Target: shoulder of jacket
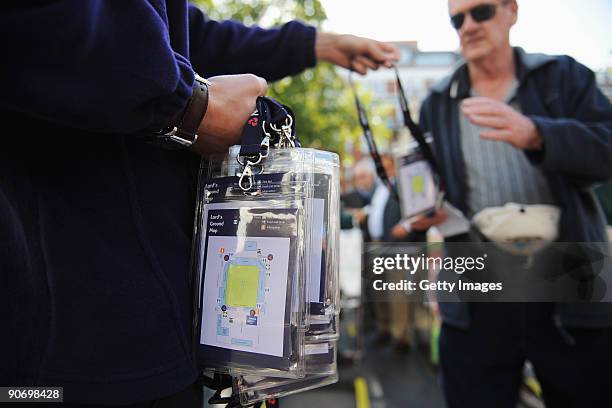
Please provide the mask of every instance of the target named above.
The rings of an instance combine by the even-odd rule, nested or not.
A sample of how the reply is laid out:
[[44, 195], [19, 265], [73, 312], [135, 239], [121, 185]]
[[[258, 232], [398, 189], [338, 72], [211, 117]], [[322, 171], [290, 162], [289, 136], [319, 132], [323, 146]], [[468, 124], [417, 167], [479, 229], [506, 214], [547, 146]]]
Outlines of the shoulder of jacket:
[[452, 73], [444, 77], [436, 83], [431, 87], [431, 93], [437, 93], [439, 94], [448, 93], [453, 85], [453, 80], [456, 76], [457, 72], [466, 64], [464, 62], [457, 66], [453, 69]]
[[516, 48], [518, 56], [526, 76], [533, 75], [542, 75], [547, 76], [553, 73], [557, 73], [554, 75], [559, 75], [582, 76], [588, 73], [593, 73], [590, 69], [576, 60], [572, 57], [567, 55], [550, 55], [538, 53], [527, 53], [520, 48]]

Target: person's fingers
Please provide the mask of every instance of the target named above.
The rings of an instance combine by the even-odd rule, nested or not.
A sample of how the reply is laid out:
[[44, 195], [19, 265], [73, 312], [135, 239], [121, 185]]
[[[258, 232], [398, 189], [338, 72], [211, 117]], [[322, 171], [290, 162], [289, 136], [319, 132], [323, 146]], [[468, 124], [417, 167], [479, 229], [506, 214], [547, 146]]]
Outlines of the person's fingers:
[[501, 102], [496, 100], [488, 97], [476, 96], [478, 97], [473, 97], [467, 98], [462, 101], [462, 106], [480, 105], [484, 104], [491, 105], [498, 105], [503, 103]]
[[[370, 39], [347, 34], [339, 35], [324, 33], [317, 34], [317, 58], [347, 68], [351, 69], [351, 62], [358, 57], [364, 58], [379, 66], [383, 64], [390, 67], [395, 61], [399, 60], [400, 53], [398, 49], [391, 44], [385, 43]], [[371, 64], [364, 61], [360, 61], [362, 65], [370, 69], [376, 69]], [[360, 65], [355, 71], [363, 73]]]
[[411, 227], [415, 230], [421, 231], [429, 228], [434, 225], [438, 225], [444, 222], [448, 217], [448, 213], [444, 209], [440, 209], [432, 216], [423, 216], [411, 223]]
[[334, 50], [330, 55], [327, 61], [347, 69], [352, 69], [352, 60], [351, 56], [347, 53], [338, 50]]
[[376, 41], [370, 40], [367, 45], [367, 49], [366, 47], [368, 57], [380, 62], [384, 61], [386, 57], [386, 54], [381, 45], [382, 44]]
[[198, 129], [199, 135], [211, 135], [204, 143], [204, 138], [199, 138], [200, 142], [195, 150], [202, 153], [217, 151], [239, 142], [242, 129], [246, 120], [256, 107], [256, 97], [266, 95], [268, 87], [267, 82], [261, 77], [251, 74], [243, 74], [239, 75], [228, 75], [209, 78], [211, 84], [209, 88], [209, 101], [208, 108]]
[[500, 108], [501, 107], [487, 104], [478, 104], [480, 105], [461, 106], [461, 111], [466, 115], [499, 115], [502, 113]]
[[467, 116], [471, 123], [478, 126], [492, 128], [496, 129], [500, 129], [504, 128], [508, 126], [508, 122], [506, 118], [502, 116], [494, 116], [478, 115], [472, 114]]
[[391, 44], [381, 42], [380, 45], [382, 49], [385, 53], [385, 57], [384, 58], [383, 63], [387, 68], [392, 67], [395, 63], [399, 61], [400, 57], [400, 52], [398, 48]]
[[267, 93], [268, 89], [268, 85], [267, 81], [264, 78], [257, 76], [256, 77], [259, 84], [259, 91], [258, 95], [261, 96], [263, 96]]
[[442, 209], [441, 209], [437, 211], [435, 219], [435, 225], [438, 225], [444, 222], [445, 222], [448, 217], [448, 214], [446, 210]]
[[479, 102], [475, 103], [467, 104], [462, 104], [461, 108], [463, 113], [467, 115], [473, 114], [482, 115], [499, 115], [503, 114], [505, 110], [503, 106], [499, 106], [498, 104], [494, 104], [487, 102]]
[[398, 58], [399, 58], [400, 54], [399, 50], [395, 45], [388, 43], [383, 42], [379, 42], [379, 43], [381, 47], [385, 52]]
[[355, 57], [354, 61], [357, 61], [366, 67], [373, 70], [377, 70], [379, 68], [379, 64], [376, 62], [368, 58], [362, 56], [359, 56]]
[[253, 74], [242, 74], [238, 76], [243, 84], [243, 92], [250, 94], [254, 94], [258, 96], [262, 96], [266, 94], [268, 89], [268, 85], [265, 79]]
[[415, 221], [415, 222], [411, 224], [412, 229], [416, 231], [421, 231], [425, 230], [429, 227], [429, 223], [423, 220], [418, 220], [420, 221]]
[[385, 43], [373, 40], [369, 40], [367, 45], [366, 52], [368, 56], [377, 62], [380, 63], [396, 61], [399, 59], [399, 50], [390, 44]]
[[488, 131], [484, 131], [480, 132], [480, 136], [482, 139], [498, 141], [504, 141], [506, 142], [510, 140], [512, 135], [510, 131], [506, 130], [486, 130]]
[[369, 43], [365, 53], [367, 57], [373, 60], [379, 64], [383, 64], [388, 67], [390, 67], [399, 60], [399, 54], [391, 52], [384, 51], [382, 45], [383, 43], [373, 41]]
[[411, 225], [412, 229], [417, 230], [422, 230], [427, 228], [430, 221], [427, 216], [422, 216], [411, 223]]
[[221, 87], [222, 86], [229, 89], [234, 88], [240, 89], [240, 92], [244, 94], [255, 94], [262, 97], [268, 90], [268, 85], [265, 79], [253, 74], [238, 74], [236, 75], [221, 75], [208, 78], [208, 80], [213, 88]]
[[354, 59], [351, 63], [351, 69], [356, 72], [357, 72], [362, 75], [365, 75], [367, 72], [367, 68], [363, 63], [356, 59]]
[[394, 230], [391, 235], [392, 235], [393, 238], [400, 239], [405, 238], [408, 234], [408, 233], [405, 229], [401, 228], [401, 229]]

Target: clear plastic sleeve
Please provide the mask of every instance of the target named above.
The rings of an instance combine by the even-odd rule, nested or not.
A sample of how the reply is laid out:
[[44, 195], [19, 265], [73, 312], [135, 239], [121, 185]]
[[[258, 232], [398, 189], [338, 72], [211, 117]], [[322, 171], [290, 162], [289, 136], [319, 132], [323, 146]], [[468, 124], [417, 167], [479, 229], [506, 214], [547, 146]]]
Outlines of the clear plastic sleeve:
[[[297, 172], [303, 172], [302, 179], [307, 180], [312, 184], [313, 194], [306, 216], [311, 239], [310, 250], [305, 263], [308, 271], [305, 278], [305, 285], [308, 315], [304, 327], [308, 329], [306, 336], [321, 340], [338, 339], [337, 321], [339, 313], [339, 231], [340, 198], [339, 189], [339, 158], [337, 154], [310, 148], [295, 148], [271, 150], [268, 157], [269, 164], [264, 168], [262, 174], [269, 174], [291, 170]], [[235, 175], [240, 173], [241, 169], [238, 159], [239, 146], [232, 149], [217, 171], [219, 175]]]
[[234, 392], [239, 394], [240, 402], [243, 406], [246, 406], [269, 399], [282, 397], [318, 388], [336, 383], [338, 380], [337, 372], [332, 374], [314, 375], [308, 375], [301, 379], [292, 379], [270, 378], [263, 380], [256, 377], [237, 377], [234, 381]]
[[[339, 334], [337, 326], [339, 307], [338, 257], [339, 253], [339, 160], [337, 154], [306, 148], [271, 149], [261, 167], [254, 167], [253, 189], [246, 194], [240, 187], [239, 181], [244, 169], [238, 159], [239, 147], [233, 147], [228, 155], [203, 163], [200, 174], [193, 257], [195, 286], [198, 290], [194, 327], [198, 340], [196, 346], [199, 366], [223, 373], [270, 381], [273, 387], [278, 377], [296, 379], [323, 374], [330, 375], [336, 372], [336, 340]], [[314, 351], [326, 348], [325, 354]]]
[[[259, 169], [254, 177], [254, 183], [259, 184], [264, 182], [267, 177], [290, 174], [294, 179], [302, 181], [308, 184], [314, 194], [313, 172], [315, 155], [313, 149], [287, 148], [283, 149], [273, 149], [268, 152], [264, 165]], [[312, 196], [304, 202], [306, 235], [310, 238], [305, 246], [303, 281], [298, 285], [294, 286], [294, 290], [302, 293], [294, 299], [302, 299], [304, 311], [300, 325], [302, 329], [307, 329], [310, 323], [309, 316], [309, 291], [311, 287], [311, 272], [313, 267], [312, 246], [316, 244], [312, 232], [314, 228], [312, 215], [314, 210], [315, 201]], [[213, 174], [220, 176], [239, 176], [243, 170], [239, 156], [240, 146], [232, 146], [229, 153], [215, 170]]]
[[340, 212], [339, 201], [339, 157], [334, 153], [305, 148], [314, 152], [314, 177], [313, 208], [319, 207], [320, 211], [315, 211], [313, 218], [318, 220], [317, 229], [321, 231], [320, 235], [313, 233], [313, 237], [321, 236], [320, 242], [313, 242], [313, 249], [321, 244], [320, 259], [320, 268], [313, 268], [311, 274], [311, 288], [309, 309], [310, 317], [310, 325], [307, 334], [307, 340], [330, 340], [337, 339], [339, 335], [336, 324], [340, 310], [339, 299], [339, 234], [340, 230], [339, 219]]
[[197, 328], [198, 337], [197, 354], [200, 366], [228, 373], [252, 373], [299, 378], [304, 376], [304, 336], [302, 326], [305, 314], [303, 291], [295, 290], [304, 286], [305, 256], [310, 240], [305, 216], [312, 197], [311, 185], [290, 172], [282, 174], [273, 174], [260, 177], [256, 194], [245, 194], [239, 186], [237, 176], [207, 179], [200, 192], [202, 204], [195, 265], [201, 271], [198, 285], [200, 289]]
[[305, 347], [306, 375], [331, 375], [337, 372], [337, 341], [307, 341]]
[[[300, 379], [293, 379], [270, 377], [263, 377], [259, 375], [248, 375], [236, 376], [234, 382], [234, 392], [240, 395], [241, 404], [249, 404], [264, 399], [283, 396], [307, 390], [332, 383], [337, 381], [337, 342], [333, 341], [324, 341], [322, 342], [307, 342], [305, 345], [305, 352], [306, 374], [304, 378]], [[313, 388], [314, 383], [318, 383], [322, 381], [319, 385]]]
[[434, 173], [416, 141], [411, 142], [400, 146], [396, 146], [393, 150], [395, 160], [399, 194], [402, 216], [405, 219], [411, 219], [423, 214], [433, 211], [438, 203], [439, 193], [439, 187]]

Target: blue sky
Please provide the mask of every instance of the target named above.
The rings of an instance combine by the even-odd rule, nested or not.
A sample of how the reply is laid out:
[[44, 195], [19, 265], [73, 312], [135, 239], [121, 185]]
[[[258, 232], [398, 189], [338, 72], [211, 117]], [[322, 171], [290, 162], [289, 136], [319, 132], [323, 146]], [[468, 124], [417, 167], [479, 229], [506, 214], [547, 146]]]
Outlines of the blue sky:
[[[569, 54], [594, 70], [612, 66], [612, 0], [518, 0], [519, 8], [519, 19], [511, 34], [511, 42], [515, 45], [519, 45], [531, 52], [542, 52], [552, 54]], [[387, 41], [392, 40], [416, 40], [422, 50], [458, 50], [458, 40], [448, 21], [447, 0], [321, 0], [328, 15], [328, 20], [323, 28], [334, 32], [356, 34]]]

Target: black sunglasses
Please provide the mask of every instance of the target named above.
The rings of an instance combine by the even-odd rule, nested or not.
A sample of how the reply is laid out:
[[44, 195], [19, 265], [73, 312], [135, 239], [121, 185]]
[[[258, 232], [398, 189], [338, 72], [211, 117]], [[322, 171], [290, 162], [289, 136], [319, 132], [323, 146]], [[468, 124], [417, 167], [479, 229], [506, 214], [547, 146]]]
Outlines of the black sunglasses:
[[[483, 4], [476, 6], [468, 11], [474, 21], [479, 22], [483, 22], [489, 20], [495, 16], [497, 8], [497, 4]], [[461, 12], [451, 16], [451, 22], [453, 26], [458, 31], [462, 26], [465, 20], [465, 13]]]

